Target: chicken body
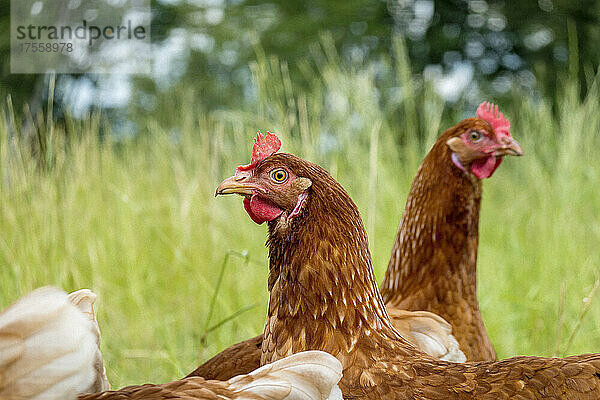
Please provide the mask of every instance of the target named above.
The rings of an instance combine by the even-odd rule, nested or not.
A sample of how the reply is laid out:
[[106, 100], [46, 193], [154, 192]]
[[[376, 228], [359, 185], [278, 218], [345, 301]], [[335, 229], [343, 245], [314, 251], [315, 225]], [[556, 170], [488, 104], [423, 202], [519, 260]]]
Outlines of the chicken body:
[[[345, 398], [384, 399], [464, 399], [543, 398], [600, 399], [600, 355], [594, 354], [559, 359], [532, 357], [517, 357], [501, 361], [457, 364], [437, 360], [418, 350], [402, 337], [390, 320], [375, 281], [367, 238], [358, 210], [344, 189], [322, 168], [289, 154], [273, 154], [257, 164], [251, 175], [224, 180], [217, 193], [240, 193], [247, 195], [249, 186], [256, 189], [251, 196], [262, 196], [259, 205], [268, 204], [270, 220], [268, 241], [270, 270], [269, 281], [270, 300], [262, 347], [261, 363], [268, 363], [306, 349], [320, 349], [336, 356], [343, 366], [343, 375], [340, 385]], [[270, 182], [273, 172], [281, 169], [288, 171], [288, 180], [279, 188]], [[311, 184], [294, 185], [299, 178]]]
[[226, 381], [206, 380], [199, 377], [193, 377], [158, 385], [150, 384], [126, 387], [118, 390], [79, 396], [78, 400], [152, 400], [156, 399], [215, 400], [239, 399], [262, 400], [342, 400], [342, 394], [337, 384], [341, 377], [341, 365], [338, 360], [326, 353], [317, 351], [310, 351], [296, 354], [260, 368], [248, 374], [237, 376]]

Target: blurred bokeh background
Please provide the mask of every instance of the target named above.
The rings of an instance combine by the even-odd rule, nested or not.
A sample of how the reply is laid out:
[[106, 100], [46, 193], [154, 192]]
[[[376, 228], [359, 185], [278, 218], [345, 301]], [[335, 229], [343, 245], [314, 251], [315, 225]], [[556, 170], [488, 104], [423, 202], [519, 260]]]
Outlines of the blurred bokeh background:
[[600, 0], [487, 1], [483, 0], [308, 0], [304, 1], [202, 0], [156, 0], [152, 2], [152, 73], [147, 75], [22, 75], [9, 73], [9, 0], [0, 0], [0, 302], [2, 308], [33, 288], [52, 283], [70, 291], [88, 286], [99, 294], [97, 308], [103, 336], [102, 348], [112, 386], [177, 379], [224, 347], [262, 332], [267, 302], [265, 232], [247, 217], [238, 198], [213, 199], [215, 186], [250, 158], [252, 138], [257, 129], [274, 131], [282, 138], [283, 149], [322, 165], [347, 189], [361, 211], [368, 233], [378, 281], [383, 277], [412, 177], [430, 146], [442, 131], [474, 113], [481, 101], [495, 101], [512, 123], [512, 133], [525, 149], [525, 157], [508, 159], [484, 185], [478, 267], [480, 305], [489, 334], [500, 358], [521, 354], [548, 356], [600, 351], [600, 300], [595, 296], [600, 280], [600, 77]]
[[[397, 34], [404, 36], [413, 73], [431, 83], [444, 100], [472, 107], [483, 97], [503, 98], [518, 90], [529, 96], [553, 95], [556, 81], [568, 73], [575, 74], [583, 83], [593, 78], [600, 55], [600, 1], [534, 0], [525, 2], [485, 0], [317, 0], [303, 1], [211, 0], [157, 0], [152, 2], [152, 38], [153, 72], [147, 76], [105, 75], [60, 76], [57, 80], [55, 101], [79, 117], [97, 107], [119, 114], [155, 112], [177, 92], [188, 89], [197, 107], [212, 110], [257, 103], [258, 97], [251, 76], [250, 62], [257, 60], [257, 54], [274, 55], [286, 62], [292, 82], [307, 85], [315, 78], [318, 48], [326, 37], [342, 61], [358, 69], [374, 69], [378, 99], [392, 108], [403, 95], [404, 88], [393, 86], [390, 75], [394, 74], [392, 39]], [[47, 77], [38, 75], [9, 75], [9, 0], [0, 0], [0, 53], [1, 57], [0, 92], [4, 98], [9, 92], [17, 109], [27, 102], [35, 113], [47, 96]], [[122, 128], [131, 131], [131, 125]]]

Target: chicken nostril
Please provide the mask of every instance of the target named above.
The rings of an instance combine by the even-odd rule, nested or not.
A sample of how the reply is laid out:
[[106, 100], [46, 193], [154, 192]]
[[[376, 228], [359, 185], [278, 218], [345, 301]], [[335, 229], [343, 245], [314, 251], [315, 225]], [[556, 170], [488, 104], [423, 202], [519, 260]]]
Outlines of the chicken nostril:
[[245, 180], [250, 177], [250, 173], [249, 175], [246, 171], [243, 172], [237, 171], [234, 178], [236, 182], [239, 182]]

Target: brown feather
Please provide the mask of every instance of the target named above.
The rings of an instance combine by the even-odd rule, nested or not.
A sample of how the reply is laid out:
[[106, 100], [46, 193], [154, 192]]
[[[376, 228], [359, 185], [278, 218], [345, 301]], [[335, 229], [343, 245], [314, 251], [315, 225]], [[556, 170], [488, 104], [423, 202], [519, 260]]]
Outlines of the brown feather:
[[451, 160], [451, 151], [446, 144], [449, 139], [457, 136], [469, 129], [491, 129], [486, 121], [470, 118], [443, 132], [422, 163], [412, 184], [381, 290], [382, 295], [388, 307], [409, 310], [427, 310], [440, 316], [451, 324], [453, 333], [469, 361], [491, 361], [497, 358], [488, 336], [481, 315], [477, 298], [477, 279], [476, 272], [479, 214], [481, 198], [481, 181], [472, 174], [458, 169]]
[[109, 391], [100, 393], [84, 395], [78, 397], [79, 400], [101, 400], [108, 399], [112, 400], [157, 399], [197, 399], [216, 400], [220, 398], [231, 399], [237, 398], [235, 393], [227, 387], [226, 382], [212, 381], [208, 381], [202, 378], [194, 377], [159, 385], [148, 384], [137, 386], [131, 386], [123, 388], [117, 391]]

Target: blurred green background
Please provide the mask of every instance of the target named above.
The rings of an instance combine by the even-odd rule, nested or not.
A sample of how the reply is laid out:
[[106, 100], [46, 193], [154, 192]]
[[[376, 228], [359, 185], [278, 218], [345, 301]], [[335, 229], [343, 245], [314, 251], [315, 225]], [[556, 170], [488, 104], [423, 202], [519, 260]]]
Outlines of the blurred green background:
[[265, 226], [256, 226], [245, 213], [239, 198], [213, 199], [215, 186], [250, 157], [252, 137], [257, 129], [274, 131], [282, 138], [283, 148], [324, 166], [343, 184], [358, 205], [367, 229], [379, 281], [383, 276], [410, 183], [422, 158], [440, 132], [473, 113], [482, 100], [496, 101], [511, 121], [513, 135], [525, 149], [525, 157], [507, 159], [492, 178], [485, 182], [480, 229], [479, 296], [484, 319], [500, 358], [519, 354], [558, 355], [600, 351], [600, 304], [594, 296], [600, 273], [600, 158], [600, 110], [599, 77], [600, 1], [388, 1], [242, 1], [202, 0], [153, 2], [153, 73], [149, 75], [15, 75], [9, 73], [9, 1], [0, 0], [1, 105], [0, 122], [0, 306], [5, 306], [33, 288], [51, 283], [70, 291], [87, 286], [98, 293], [97, 312], [103, 336], [102, 348], [112, 386], [164, 381], [180, 377], [221, 349], [262, 331], [267, 303]]

